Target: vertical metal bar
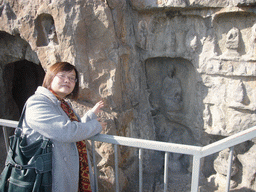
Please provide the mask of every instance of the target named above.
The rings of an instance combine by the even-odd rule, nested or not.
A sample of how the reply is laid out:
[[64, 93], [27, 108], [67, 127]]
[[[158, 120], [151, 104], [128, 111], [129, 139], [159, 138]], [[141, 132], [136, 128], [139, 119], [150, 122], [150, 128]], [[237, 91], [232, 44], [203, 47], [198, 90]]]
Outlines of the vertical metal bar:
[[193, 164], [192, 179], [191, 192], [198, 192], [199, 181], [200, 165], [200, 160], [201, 160], [199, 156], [194, 155], [193, 158]]
[[143, 188], [142, 190], [143, 186], [143, 173], [142, 160], [143, 156], [141, 147], [139, 150], [139, 192], [142, 192]]
[[167, 192], [168, 184], [168, 171], [169, 157], [169, 153], [167, 152], [165, 152], [165, 160], [164, 175], [164, 192]]
[[9, 147], [9, 143], [8, 136], [7, 132], [6, 127], [3, 126], [2, 128], [5, 142], [6, 151], [8, 154]]
[[118, 165], [118, 153], [117, 146], [115, 143], [114, 147], [115, 157], [115, 175], [116, 179], [115, 177], [116, 187], [116, 192], [119, 192], [119, 177], [118, 170], [119, 172]]
[[227, 175], [227, 181], [226, 188], [226, 192], [229, 192], [230, 190], [230, 186], [231, 174], [232, 170], [233, 158], [234, 146], [232, 147], [230, 147], [229, 157], [228, 162], [229, 163]]
[[97, 171], [97, 166], [95, 154], [95, 143], [96, 142], [92, 141], [92, 152], [93, 158], [94, 172], [94, 181], [95, 191], [98, 192], [98, 186]]

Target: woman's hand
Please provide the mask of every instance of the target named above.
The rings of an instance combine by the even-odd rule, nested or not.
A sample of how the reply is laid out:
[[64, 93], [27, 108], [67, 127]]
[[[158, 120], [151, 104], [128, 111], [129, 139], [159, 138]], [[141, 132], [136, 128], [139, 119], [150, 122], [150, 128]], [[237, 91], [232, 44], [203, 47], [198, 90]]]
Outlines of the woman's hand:
[[96, 115], [102, 110], [100, 110], [103, 106], [104, 108], [104, 103], [101, 99], [101, 101], [97, 102], [93, 108], [92, 109], [92, 110]]

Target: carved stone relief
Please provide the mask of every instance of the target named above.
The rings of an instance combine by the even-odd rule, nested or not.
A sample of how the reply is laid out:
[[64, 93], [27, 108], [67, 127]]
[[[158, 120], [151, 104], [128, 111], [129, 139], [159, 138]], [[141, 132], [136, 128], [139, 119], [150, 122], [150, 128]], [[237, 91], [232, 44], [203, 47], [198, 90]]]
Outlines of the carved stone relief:
[[221, 58], [232, 59], [237, 58], [241, 55], [238, 52], [240, 36], [240, 32], [238, 28], [233, 27], [227, 34], [225, 45], [225, 46], [227, 50], [220, 56]]
[[146, 49], [147, 43], [147, 41], [148, 29], [146, 21], [143, 21], [143, 20], [139, 22], [138, 31], [139, 29], [139, 44], [138, 42], [139, 47], [143, 48], [141, 49]]
[[[156, 128], [156, 139], [160, 141], [188, 144], [196, 143], [194, 136], [195, 128], [190, 120], [194, 118], [190, 108], [196, 108], [196, 104], [192, 100], [194, 92], [188, 86], [194, 86], [190, 84], [193, 72], [191, 64], [186, 60], [175, 58], [176, 59], [166, 58], [154, 58], [146, 61], [146, 67], [148, 91], [150, 93], [149, 100], [150, 101], [152, 114]], [[169, 167], [172, 172], [187, 172], [190, 165], [190, 158], [181, 154], [171, 154], [170, 156]]]
[[[227, 50], [219, 56], [215, 56], [209, 59], [203, 68], [205, 75], [203, 75], [203, 81], [208, 88], [208, 94], [204, 101], [206, 105], [204, 114], [205, 124], [205, 128], [208, 133], [213, 134], [229, 135], [237, 131], [248, 128], [252, 122], [241, 118], [241, 116], [247, 116], [247, 119], [254, 119], [255, 115], [256, 105], [255, 94], [252, 90], [253, 84], [251, 80], [255, 78], [256, 74], [256, 66], [253, 57], [249, 59], [250, 54], [240, 55], [239, 51], [239, 47], [241, 47], [241, 39], [240, 34], [242, 34], [238, 28], [233, 27], [227, 32], [226, 41], [222, 44]], [[251, 35], [254, 40], [254, 26], [252, 26]], [[249, 53], [252, 52], [254, 41], [250, 45]], [[214, 93], [218, 90], [218, 95]], [[247, 48], [247, 45], [243, 46]], [[221, 47], [220, 43], [218, 46]]]
[[[189, 118], [190, 112], [193, 107], [194, 102], [191, 98], [193, 97], [196, 92], [191, 89], [196, 85], [190, 80], [195, 78], [194, 70], [190, 62], [184, 59], [174, 58], [176, 59], [168, 58], [154, 58], [146, 61], [146, 71], [148, 90], [150, 94], [149, 99], [153, 111], [159, 111], [166, 116], [170, 121], [175, 119], [180, 122], [181, 121], [185, 122], [185, 117]], [[182, 117], [183, 120], [181, 120], [181, 115]], [[186, 123], [182, 123], [186, 125]], [[177, 117], [180, 116], [180, 118]]]
[[202, 40], [205, 36], [206, 32], [206, 27], [203, 22], [201, 22], [202, 18], [198, 17], [194, 17], [192, 18], [184, 16], [177, 16], [171, 19], [168, 18], [168, 11], [165, 15], [159, 14], [151, 18], [148, 23], [147, 42], [147, 49], [152, 55], [152, 57], [156, 57], [159, 55], [163, 56], [163, 55], [176, 57], [182, 55], [188, 56], [192, 56], [196, 52], [200, 52], [202, 45]]
[[170, 67], [168, 70], [167, 76], [164, 78], [162, 87], [161, 96], [163, 106], [167, 112], [173, 112], [177, 111], [177, 112], [182, 110], [183, 106], [183, 101], [182, 90], [180, 81], [176, 76], [176, 68], [172, 65], [170, 65]]

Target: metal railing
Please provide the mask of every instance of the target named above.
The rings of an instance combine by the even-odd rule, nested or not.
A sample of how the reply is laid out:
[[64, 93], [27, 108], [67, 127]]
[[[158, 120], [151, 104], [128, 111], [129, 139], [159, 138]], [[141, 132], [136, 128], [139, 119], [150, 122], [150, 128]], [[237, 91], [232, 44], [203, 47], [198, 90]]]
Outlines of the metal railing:
[[[252, 139], [256, 137], [256, 126], [240, 132], [208, 145], [203, 147], [171, 143], [141, 139], [110, 135], [99, 134], [91, 138], [93, 151], [93, 161], [94, 165], [96, 165], [95, 150], [95, 141], [110, 143], [114, 145], [115, 157], [115, 166], [116, 192], [120, 191], [119, 190], [118, 159], [118, 150], [117, 146], [121, 145], [122, 146], [134, 147], [139, 149], [139, 191], [142, 192], [143, 188], [143, 172], [142, 168], [143, 156], [143, 149], [159, 151], [165, 152], [164, 173], [164, 192], [168, 191], [167, 190], [168, 182], [168, 161], [169, 153], [176, 153], [189, 155], [193, 155], [193, 164], [191, 186], [191, 192], [197, 192], [199, 185], [200, 162], [202, 158], [213, 154], [221, 151], [225, 149], [230, 148], [229, 161], [229, 165], [228, 169], [227, 178], [226, 191], [228, 192], [230, 187], [230, 182], [232, 165], [232, 161], [234, 146], [244, 142]], [[16, 121], [0, 119], [0, 126], [3, 126], [3, 131], [5, 139], [5, 144], [8, 152], [8, 141], [6, 127], [16, 128], [18, 122]], [[95, 180], [96, 189], [98, 192], [97, 171], [97, 167], [98, 166], [94, 166]]]

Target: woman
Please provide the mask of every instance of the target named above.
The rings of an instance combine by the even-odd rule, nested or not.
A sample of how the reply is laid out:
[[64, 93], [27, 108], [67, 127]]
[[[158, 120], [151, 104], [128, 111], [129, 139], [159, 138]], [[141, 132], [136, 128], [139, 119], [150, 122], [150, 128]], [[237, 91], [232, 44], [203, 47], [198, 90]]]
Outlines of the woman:
[[79, 86], [78, 73], [74, 66], [66, 62], [60, 62], [53, 65], [48, 68], [44, 79], [43, 86], [39, 86], [34, 95], [29, 98], [27, 102], [23, 127], [23, 132], [27, 137], [28, 144], [33, 142], [43, 135], [51, 140], [53, 144], [52, 175], [52, 192], [74, 192], [81, 191], [85, 192], [89, 191], [93, 191], [93, 181], [91, 169], [90, 160], [87, 156], [87, 152], [84, 140], [99, 133], [104, 129], [107, 123], [99, 122], [96, 116], [104, 105], [102, 101], [99, 102], [81, 118], [76, 114], [70, 106], [64, 99], [68, 97], [76, 100], [78, 96]]

